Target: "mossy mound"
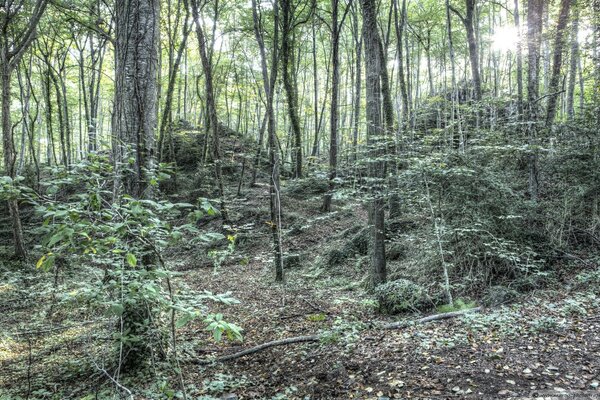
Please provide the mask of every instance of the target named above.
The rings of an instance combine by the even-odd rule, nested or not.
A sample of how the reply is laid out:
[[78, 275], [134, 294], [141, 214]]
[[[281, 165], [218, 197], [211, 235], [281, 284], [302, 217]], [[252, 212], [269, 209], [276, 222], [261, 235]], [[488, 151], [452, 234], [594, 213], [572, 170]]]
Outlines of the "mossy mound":
[[391, 281], [378, 286], [374, 289], [376, 297], [379, 303], [380, 312], [390, 314], [396, 314], [406, 312], [424, 311], [432, 307], [432, 302], [425, 288], [409, 280], [403, 279]]

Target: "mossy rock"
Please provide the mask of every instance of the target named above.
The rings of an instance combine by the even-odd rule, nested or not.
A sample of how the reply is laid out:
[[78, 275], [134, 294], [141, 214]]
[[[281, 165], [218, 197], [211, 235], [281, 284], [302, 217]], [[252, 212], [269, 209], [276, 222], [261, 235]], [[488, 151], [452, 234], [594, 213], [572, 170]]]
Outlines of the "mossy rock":
[[[326, 253], [324, 257], [326, 266], [330, 268], [340, 265], [345, 261], [357, 255], [363, 256], [368, 254], [368, 245], [369, 237], [367, 228], [362, 228], [347, 240], [341, 247], [335, 248]], [[350, 229], [344, 232], [349, 233]], [[343, 237], [349, 236], [346, 234]], [[349, 228], [353, 231], [355, 229]]]
[[326, 263], [327, 267], [334, 267], [341, 264], [347, 259], [353, 255], [338, 249], [332, 249], [326, 256]]
[[404, 259], [406, 256], [406, 249], [401, 243], [395, 242], [389, 245], [386, 249], [386, 259], [394, 261]]
[[283, 256], [283, 264], [285, 269], [289, 269], [298, 268], [302, 266], [302, 255], [300, 254], [288, 254]]
[[483, 304], [488, 307], [501, 305], [502, 304], [509, 303], [514, 301], [518, 298], [519, 294], [516, 290], [499, 285], [495, 285], [487, 289], [485, 294], [482, 300]]
[[288, 183], [284, 190], [289, 196], [296, 198], [304, 198], [323, 194], [327, 192], [329, 188], [329, 184], [326, 177], [312, 176], [302, 179], [295, 179]]
[[378, 286], [374, 289], [376, 297], [379, 303], [380, 312], [390, 314], [395, 314], [407, 312], [423, 311], [432, 307], [432, 303], [425, 288], [409, 280], [403, 279], [388, 282]]

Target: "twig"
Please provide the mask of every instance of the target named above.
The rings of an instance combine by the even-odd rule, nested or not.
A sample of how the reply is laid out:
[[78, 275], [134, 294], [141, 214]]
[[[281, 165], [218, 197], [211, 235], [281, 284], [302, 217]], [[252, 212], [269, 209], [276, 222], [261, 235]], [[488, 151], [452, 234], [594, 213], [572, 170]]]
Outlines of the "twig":
[[134, 397], [131, 391], [131, 390], [124, 386], [116, 380], [104, 369], [97, 365], [97, 364], [94, 360], [93, 362], [95, 366], [95, 367], [112, 381], [118, 389], [120, 389], [126, 392], [131, 400], [134, 400]]

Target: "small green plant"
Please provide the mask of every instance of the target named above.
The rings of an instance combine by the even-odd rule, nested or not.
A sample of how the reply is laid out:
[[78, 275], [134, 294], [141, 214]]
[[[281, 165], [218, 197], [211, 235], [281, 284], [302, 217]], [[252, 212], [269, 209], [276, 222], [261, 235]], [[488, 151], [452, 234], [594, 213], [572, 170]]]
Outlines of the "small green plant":
[[235, 252], [235, 243], [236, 239], [235, 235], [227, 235], [228, 246], [224, 249], [214, 249], [209, 251], [208, 254], [209, 258], [212, 260], [213, 266], [213, 272], [216, 274], [225, 261]]
[[[209, 242], [215, 239], [215, 234], [199, 231], [196, 226], [197, 219], [215, 211], [205, 200], [197, 206], [186, 203], [172, 203], [157, 196], [152, 199], [138, 199], [126, 194], [114, 198], [114, 184], [119, 181], [112, 165], [107, 157], [91, 155], [88, 159], [68, 168], [55, 167], [50, 172], [51, 178], [44, 183], [45, 191], [42, 195], [29, 197], [44, 222], [35, 232], [43, 237], [37, 250], [42, 254], [36, 264], [37, 269], [58, 273], [59, 269], [76, 268], [89, 268], [89, 280], [81, 282], [78, 289], [65, 296], [62, 300], [83, 304], [120, 321], [119, 330], [114, 336], [120, 355], [127, 354], [132, 366], [145, 359], [156, 349], [164, 349], [167, 335], [167, 325], [160, 322], [170, 319], [173, 326], [181, 327], [193, 319], [208, 315], [204, 321], [218, 339], [224, 332], [228, 337], [241, 338], [241, 328], [223, 321], [221, 314], [213, 315], [208, 313], [204, 302], [208, 300], [231, 304], [235, 302], [230, 296], [195, 293], [185, 296], [176, 294], [172, 285], [173, 274], [167, 267], [162, 255], [167, 247], [186, 237]], [[185, 221], [187, 216], [187, 223], [175, 225], [174, 221]], [[158, 179], [153, 179], [151, 185], [158, 186]], [[169, 329], [169, 334], [174, 334], [174, 329]]]

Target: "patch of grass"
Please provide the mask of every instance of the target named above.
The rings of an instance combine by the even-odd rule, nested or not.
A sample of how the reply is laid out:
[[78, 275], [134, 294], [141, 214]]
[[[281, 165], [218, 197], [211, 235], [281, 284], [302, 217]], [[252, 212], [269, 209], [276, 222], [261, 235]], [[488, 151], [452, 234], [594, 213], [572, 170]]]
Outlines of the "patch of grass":
[[443, 305], [436, 307], [436, 311], [440, 313], [444, 313], [464, 310], [476, 307], [478, 305], [474, 301], [470, 301], [463, 299], [456, 299], [452, 305], [448, 304]]
[[317, 313], [319, 314], [311, 314], [307, 316], [307, 319], [312, 322], [321, 322], [325, 320], [326, 320], [326, 315], [322, 313]]

